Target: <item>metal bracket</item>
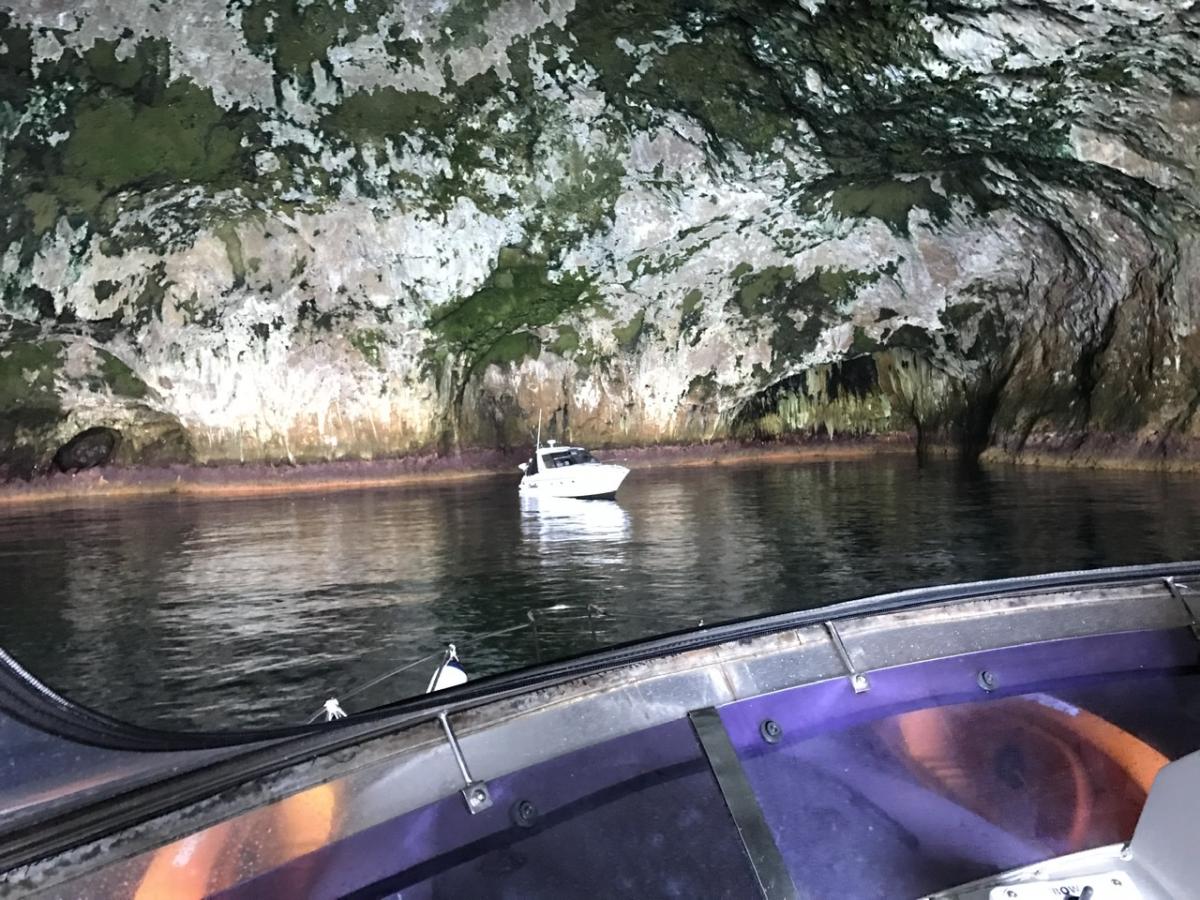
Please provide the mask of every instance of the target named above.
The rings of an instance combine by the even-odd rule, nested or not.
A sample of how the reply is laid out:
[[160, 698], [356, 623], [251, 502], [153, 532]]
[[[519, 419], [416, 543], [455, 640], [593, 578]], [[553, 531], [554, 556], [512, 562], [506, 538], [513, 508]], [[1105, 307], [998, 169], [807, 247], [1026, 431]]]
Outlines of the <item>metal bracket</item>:
[[458, 741], [448, 721], [448, 714], [444, 711], [438, 714], [438, 720], [441, 724], [465, 784], [461, 792], [467, 805], [468, 810], [473, 816], [491, 807], [492, 801], [488, 785], [483, 781], [473, 779], [470, 772]]
[[1178, 584], [1173, 577], [1168, 576], [1162, 579], [1174, 599], [1182, 605], [1190, 620], [1189, 625], [1194, 636], [1200, 641], [1200, 604], [1184, 595], [1190, 589], [1186, 586]]
[[856, 694], [867, 692], [870, 688], [869, 680], [866, 675], [857, 671], [841, 636], [835, 624], [831, 621], [825, 621], [824, 625], [828, 632], [835, 649], [847, 672], [852, 688]]
[[688, 716], [740, 838], [744, 850], [755, 875], [763, 900], [796, 900], [800, 897], [789, 870], [742, 765], [736, 749], [716, 710], [710, 707], [689, 712]]

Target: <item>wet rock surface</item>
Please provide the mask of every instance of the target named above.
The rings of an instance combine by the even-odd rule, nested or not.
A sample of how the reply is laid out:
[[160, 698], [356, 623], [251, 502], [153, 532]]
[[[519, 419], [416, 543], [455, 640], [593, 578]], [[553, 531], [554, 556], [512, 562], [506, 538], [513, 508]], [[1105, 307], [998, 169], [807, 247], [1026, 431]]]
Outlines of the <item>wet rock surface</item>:
[[547, 435], [606, 445], [906, 432], [1002, 458], [1131, 459], [1150, 465], [1197, 457], [1200, 149], [1200, 10], [1194, 3], [1005, 2], [650, 2], [338, 0], [195, 0], [149, 8], [140, 2], [0, 3], [0, 477], [48, 472], [59, 447], [92, 427], [121, 432], [111, 461], [152, 464], [368, 459], [439, 450], [521, 447], [542, 411]]

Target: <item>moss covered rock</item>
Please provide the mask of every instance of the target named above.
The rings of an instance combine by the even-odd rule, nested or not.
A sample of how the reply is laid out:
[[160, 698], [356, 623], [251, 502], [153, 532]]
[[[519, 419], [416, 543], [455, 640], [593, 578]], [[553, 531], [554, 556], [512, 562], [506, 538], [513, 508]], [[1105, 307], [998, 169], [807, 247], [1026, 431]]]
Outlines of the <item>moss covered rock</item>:
[[210, 0], [189, 4], [77, 3], [66, 18], [39, 4], [12, 4], [0, 17], [0, 459], [9, 474], [43, 470], [71, 437], [96, 427], [120, 433], [109, 462], [311, 460], [517, 443], [542, 410], [561, 436], [603, 444], [813, 433], [934, 431], [1019, 454], [1024, 444], [1117, 433], [1151, 451], [1200, 438], [1196, 304], [1200, 249], [1193, 211], [1200, 206], [1200, 68], [1191, 12], [1177, 4], [923, 4], [830, 0], [818, 3], [459, 0], [429, 7], [378, 0]]

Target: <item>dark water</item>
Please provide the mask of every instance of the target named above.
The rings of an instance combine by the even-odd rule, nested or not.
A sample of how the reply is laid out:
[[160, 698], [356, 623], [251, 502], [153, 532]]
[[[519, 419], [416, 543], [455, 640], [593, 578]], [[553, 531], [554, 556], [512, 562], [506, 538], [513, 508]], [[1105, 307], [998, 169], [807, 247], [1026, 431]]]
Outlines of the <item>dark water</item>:
[[[906, 458], [873, 461], [642, 471], [632, 473], [618, 502], [521, 507], [512, 477], [413, 490], [247, 501], [94, 504], [64, 510], [6, 511], [0, 523], [0, 642], [23, 663], [65, 694], [128, 720], [177, 727], [230, 727], [306, 720], [329, 696], [452, 641], [522, 624], [529, 608], [595, 603], [610, 614], [593, 620], [600, 640], [617, 640], [681, 625], [805, 607], [904, 587], [1076, 568], [1200, 557], [1200, 480], [1194, 477], [1005, 469], [969, 475], [950, 463], [919, 469]], [[529, 629], [462, 648], [469, 672], [496, 670], [589, 647], [588, 625], [561, 613], [544, 616], [536, 641]], [[345, 704], [351, 709], [422, 689], [433, 664], [427, 664]]]

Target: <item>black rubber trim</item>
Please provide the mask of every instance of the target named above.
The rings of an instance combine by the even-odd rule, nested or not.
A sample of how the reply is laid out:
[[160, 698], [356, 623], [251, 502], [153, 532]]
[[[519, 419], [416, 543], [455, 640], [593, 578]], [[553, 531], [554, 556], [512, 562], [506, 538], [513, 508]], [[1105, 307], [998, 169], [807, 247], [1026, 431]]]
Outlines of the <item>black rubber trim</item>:
[[763, 900], [799, 900], [799, 894], [731, 740], [715, 708], [710, 707], [690, 712], [689, 719], [706, 756], [729, 812], [735, 824], [745, 852], [758, 883]]
[[0, 710], [38, 730], [77, 743], [119, 750], [150, 752], [224, 749], [242, 742], [241, 737], [259, 744], [273, 735], [248, 733], [231, 735], [232, 740], [214, 741], [212, 735], [164, 732], [160, 730], [147, 729], [115, 719], [65, 698], [33, 676], [0, 647]]
[[0, 702], [8, 702], [10, 692], [31, 725], [82, 743], [134, 751], [231, 750], [239, 751], [214, 762], [209, 754], [197, 754], [196, 766], [160, 781], [76, 808], [58, 809], [44, 820], [24, 825], [0, 837], [0, 872], [60, 853], [296, 764], [434, 719], [441, 712], [454, 713], [618, 667], [716, 645], [821, 623], [954, 601], [1058, 590], [1149, 584], [1170, 577], [1181, 579], [1200, 578], [1200, 562], [1187, 562], [1060, 573], [915, 589], [831, 605], [701, 627], [612, 647], [578, 657], [487, 677], [435, 694], [415, 697], [331, 723], [251, 732], [225, 733], [173, 733], [133, 727], [91, 711], [56, 694], [19, 667], [6, 655], [0, 656]]

